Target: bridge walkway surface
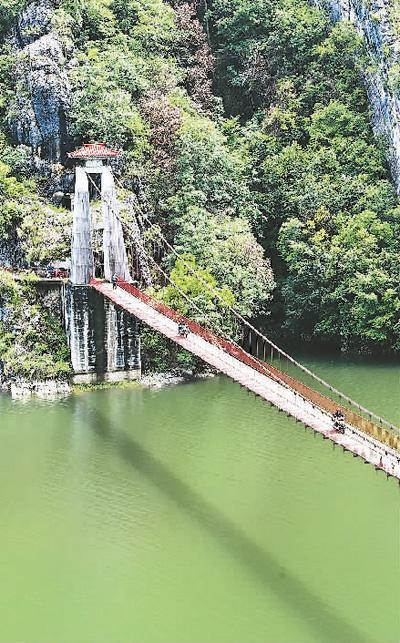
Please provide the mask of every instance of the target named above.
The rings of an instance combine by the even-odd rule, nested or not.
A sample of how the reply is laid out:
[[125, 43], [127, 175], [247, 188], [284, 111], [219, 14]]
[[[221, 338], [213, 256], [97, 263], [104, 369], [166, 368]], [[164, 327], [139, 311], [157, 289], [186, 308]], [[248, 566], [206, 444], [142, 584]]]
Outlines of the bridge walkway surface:
[[331, 414], [315, 405], [284, 382], [277, 381], [277, 369], [253, 357], [237, 346], [217, 336], [193, 322], [189, 322], [190, 333], [186, 339], [178, 334], [178, 323], [182, 317], [129, 284], [124, 283], [114, 289], [110, 283], [93, 279], [90, 285], [119, 307], [130, 313], [147, 325], [171, 340], [244, 387], [286, 413], [332, 442], [353, 453], [354, 457], [359, 457], [387, 474], [400, 480], [400, 453], [359, 430], [346, 421], [346, 433], [341, 434], [333, 430]]

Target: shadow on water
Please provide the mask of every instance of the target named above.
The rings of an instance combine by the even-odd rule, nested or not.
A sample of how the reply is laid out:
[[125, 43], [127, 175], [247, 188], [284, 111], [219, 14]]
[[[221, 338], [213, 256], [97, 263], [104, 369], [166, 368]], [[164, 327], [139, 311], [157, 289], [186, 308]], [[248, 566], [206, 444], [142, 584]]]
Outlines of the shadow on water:
[[348, 623], [338, 614], [305, 586], [303, 582], [285, 568], [267, 551], [254, 542], [235, 524], [228, 519], [139, 444], [133, 437], [110, 428], [108, 419], [97, 409], [86, 407], [84, 412], [89, 426], [102, 439], [111, 440], [119, 456], [172, 500], [198, 523], [200, 527], [204, 530], [229, 552], [235, 560], [249, 569], [252, 573], [267, 589], [271, 590], [303, 620], [314, 630], [318, 641], [329, 643], [369, 643], [369, 639], [356, 628]]

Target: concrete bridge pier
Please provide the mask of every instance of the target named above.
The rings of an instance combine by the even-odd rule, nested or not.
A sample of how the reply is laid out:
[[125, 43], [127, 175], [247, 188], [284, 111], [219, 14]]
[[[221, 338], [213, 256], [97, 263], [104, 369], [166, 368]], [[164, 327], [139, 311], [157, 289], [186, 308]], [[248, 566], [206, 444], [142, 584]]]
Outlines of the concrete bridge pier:
[[74, 373], [73, 382], [86, 384], [102, 382], [115, 382], [140, 379], [141, 373], [140, 337], [138, 320], [117, 307], [113, 303], [106, 300], [95, 290], [87, 286], [75, 286], [67, 284], [65, 288], [64, 301], [64, 315], [66, 331], [70, 347], [72, 365]]

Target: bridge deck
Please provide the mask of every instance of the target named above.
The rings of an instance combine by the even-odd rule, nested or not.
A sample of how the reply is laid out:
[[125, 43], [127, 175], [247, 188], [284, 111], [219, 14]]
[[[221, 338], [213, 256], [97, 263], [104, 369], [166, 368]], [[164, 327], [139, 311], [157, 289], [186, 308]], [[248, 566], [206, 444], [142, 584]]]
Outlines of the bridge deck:
[[177, 322], [163, 314], [132, 294], [120, 288], [113, 289], [111, 285], [105, 282], [93, 281], [92, 286], [110, 300], [152, 328], [201, 359], [205, 362], [262, 398], [335, 443], [400, 480], [400, 463], [399, 454], [353, 427], [343, 435], [332, 431], [332, 421], [329, 414], [314, 406], [309, 401], [290, 389], [232, 356], [221, 348], [193, 332], [186, 338], [179, 336]]

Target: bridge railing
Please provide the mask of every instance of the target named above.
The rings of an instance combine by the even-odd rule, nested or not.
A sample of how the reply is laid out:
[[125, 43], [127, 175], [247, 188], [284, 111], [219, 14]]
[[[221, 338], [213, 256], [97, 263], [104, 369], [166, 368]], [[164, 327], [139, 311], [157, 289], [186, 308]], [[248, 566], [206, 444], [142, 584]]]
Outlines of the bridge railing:
[[367, 434], [389, 447], [400, 451], [400, 436], [357, 413], [320, 392], [312, 388], [301, 381], [269, 363], [251, 355], [238, 345], [219, 336], [208, 329], [178, 313], [166, 305], [125, 281], [119, 280], [118, 284], [122, 289], [131, 294], [165, 316], [178, 323], [182, 322], [186, 324], [190, 331], [212, 344], [218, 347], [228, 354], [260, 373], [269, 376], [275, 381], [283, 385], [324, 412], [331, 414], [340, 407], [344, 415], [346, 423], [366, 434]]
[[320, 409], [332, 414], [338, 409], [342, 410], [346, 423], [358, 429], [383, 443], [389, 447], [400, 451], [400, 436], [393, 431], [385, 428], [364, 417], [320, 392], [314, 389], [288, 374], [270, 365], [269, 368], [271, 372], [276, 374], [277, 378], [288, 385], [288, 387], [295, 391], [304, 398]]
[[[391, 446], [396, 443], [400, 445], [400, 429], [391, 423], [376, 415], [329, 384], [275, 346], [263, 343], [260, 334], [259, 342], [246, 338], [250, 353], [256, 356], [262, 361], [268, 361], [271, 367], [275, 367], [281, 374], [281, 378], [288, 382], [292, 387], [296, 381], [299, 390], [316, 400], [319, 406], [327, 410], [341, 409], [350, 423], [375, 437], [384, 436], [385, 443]], [[398, 438], [393, 440], [390, 438]]]

